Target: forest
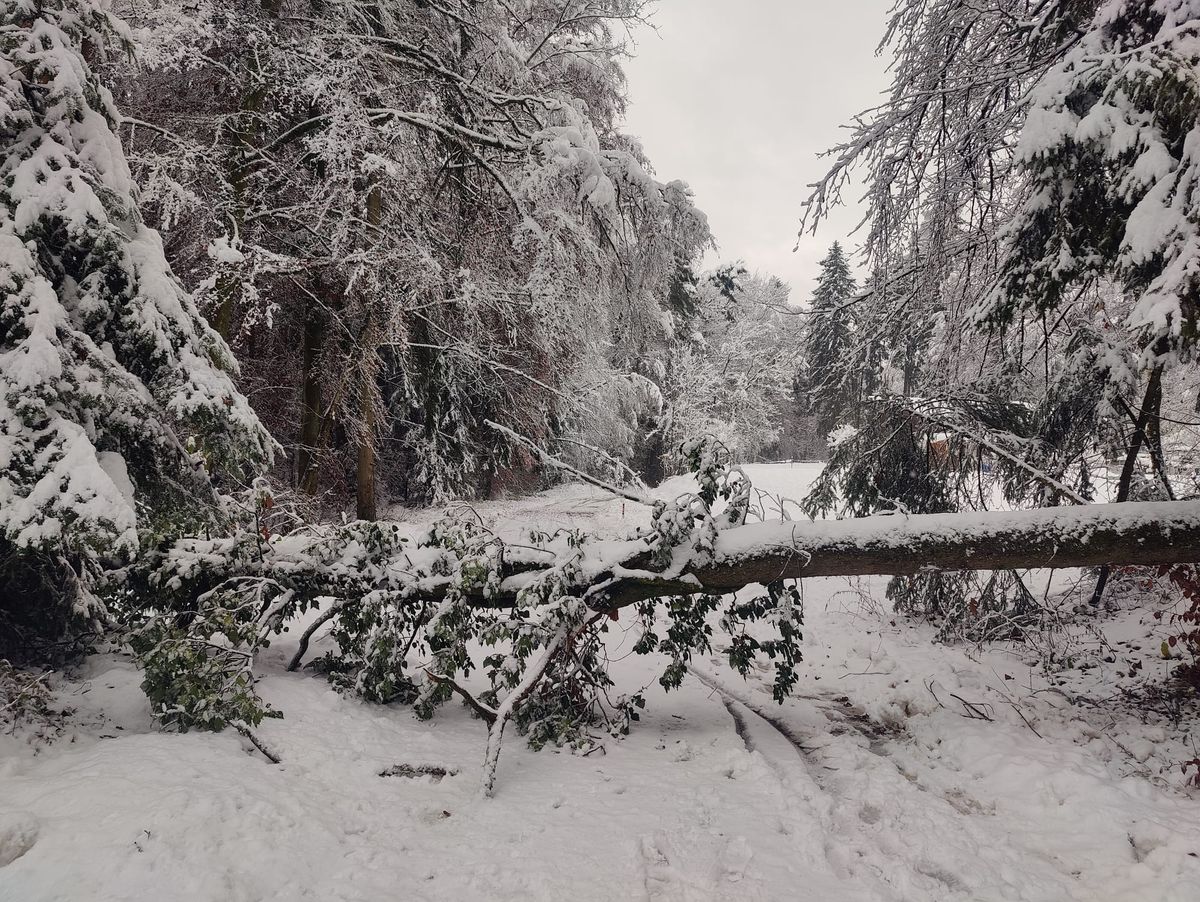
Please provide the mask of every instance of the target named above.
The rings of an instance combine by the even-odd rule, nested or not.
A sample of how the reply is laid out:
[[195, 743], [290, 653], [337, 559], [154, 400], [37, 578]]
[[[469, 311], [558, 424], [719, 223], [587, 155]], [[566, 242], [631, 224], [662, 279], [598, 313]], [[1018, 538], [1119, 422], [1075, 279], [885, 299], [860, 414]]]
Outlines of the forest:
[[[845, 24], [888, 61], [877, 104], [850, 110], [813, 183], [791, 197], [794, 240], [824, 242], [810, 293], [727, 253], [685, 171], [660, 173], [626, 119], [639, 94], [625, 72], [662, 0], [0, 0], [0, 899], [764, 898], [895, 899], [1191, 899], [1200, 871], [1200, 367], [1200, 0], [896, 0], [874, 21]], [[764, 84], [786, 118], [814, 86]], [[830, 231], [845, 206], [860, 213], [856, 230]], [[605, 878], [600, 855], [629, 857]]]

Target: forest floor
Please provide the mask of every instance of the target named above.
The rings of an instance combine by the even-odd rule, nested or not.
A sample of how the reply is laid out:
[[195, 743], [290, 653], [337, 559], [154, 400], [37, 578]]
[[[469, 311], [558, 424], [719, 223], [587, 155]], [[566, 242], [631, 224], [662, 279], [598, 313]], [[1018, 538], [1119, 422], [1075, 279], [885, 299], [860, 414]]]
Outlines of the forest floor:
[[[81, 669], [50, 681], [57, 705], [70, 710], [41, 729], [0, 735], [0, 901], [69, 900], [659, 900], [1196, 900], [1200, 884], [1200, 796], [1189, 790], [1179, 763], [1197, 756], [1197, 713], [1154, 691], [1167, 666], [1159, 650], [1169, 625], [1153, 616], [1163, 602], [1135, 589], [1121, 596], [1121, 611], [1100, 620], [1074, 618], [1069, 592], [1054, 636], [1036, 645], [935, 645], [933, 628], [891, 614], [883, 579], [816, 579], [805, 582], [805, 659], [794, 699], [775, 705], [767, 671], [742, 680], [717, 653], [696, 663], [682, 688], [666, 697], [654, 682], [662, 661], [625, 654], [634, 638], [613, 627], [614, 676], [621, 692], [649, 684], [647, 710], [630, 735], [586, 756], [548, 749], [533, 753], [516, 734], [506, 740], [495, 799], [477, 797], [485, 727], [455, 703], [421, 723], [406, 708], [373, 706], [332, 692], [321, 677], [283, 669], [296, 641], [286, 637], [267, 652], [260, 691], [286, 716], [263, 723], [259, 734], [284, 760], [274, 766], [236, 734], [157, 732], [127, 657], [96, 655]], [[566, 486], [532, 497], [478, 507], [498, 527], [629, 529], [644, 515], [587, 487]], [[759, 487], [798, 498], [816, 471], [812, 464], [749, 467]], [[397, 765], [445, 767], [449, 776], [380, 776]]]

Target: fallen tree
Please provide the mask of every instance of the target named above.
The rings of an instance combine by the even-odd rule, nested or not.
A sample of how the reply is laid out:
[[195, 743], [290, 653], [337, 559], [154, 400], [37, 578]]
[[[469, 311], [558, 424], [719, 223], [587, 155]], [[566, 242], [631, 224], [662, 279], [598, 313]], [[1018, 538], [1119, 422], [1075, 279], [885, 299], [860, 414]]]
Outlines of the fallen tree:
[[[408, 604], [439, 602], [454, 592], [479, 609], [509, 608], [518, 603], [519, 596], [569, 558], [579, 577], [573, 592], [597, 611], [615, 610], [649, 599], [703, 592], [724, 595], [752, 585], [815, 577], [912, 574], [935, 571], [1097, 567], [1107, 565], [1152, 566], [1200, 562], [1200, 500], [1082, 505], [1030, 510], [959, 514], [894, 515], [838, 520], [744, 524], [717, 531], [711, 549], [675, 548], [666, 566], [655, 566], [662, 547], [651, 534], [631, 540], [577, 544], [556, 540], [539, 547], [506, 544], [494, 536], [482, 544], [495, 550], [493, 579], [483, 580], [460, 560], [445, 560], [440, 568], [409, 547], [396, 523], [355, 524], [333, 531], [316, 531], [262, 545], [255, 541], [250, 558], [238, 564], [239, 578], [278, 580], [311, 597], [350, 600], [375, 592], [402, 589]], [[184, 586], [195, 597], [219, 588], [226, 580], [221, 570], [206, 570], [205, 563], [244, 559], [244, 538], [183, 541], [174, 546], [160, 565], [172, 571], [176, 589]], [[373, 549], [394, 546], [387, 554], [402, 555], [406, 566], [397, 567], [398, 557], [369, 560]], [[340, 555], [330, 555], [331, 538]]]
[[867, 575], [909, 575], [927, 571], [945, 571], [1096, 567], [1106, 565], [1165, 565], [1200, 561], [1200, 501], [1080, 505], [1025, 511], [873, 517], [830, 521], [766, 523], [739, 526], [718, 534], [711, 561], [684, 568], [677, 578], [634, 572], [638, 562], [626, 563], [598, 595], [601, 604], [617, 607], [665, 594], [684, 594], [701, 591], [721, 594], [781, 579]]
[[[502, 732], [512, 719], [535, 743], [588, 744], [597, 723], [613, 734], [626, 731], [644, 703], [640, 692], [611, 699], [604, 634], [621, 609], [634, 609], [621, 626], [635, 630], [635, 653], [661, 652], [669, 659], [660, 681], [668, 689], [681, 683], [692, 655], [710, 653], [714, 622], [726, 636], [725, 654], [742, 674], [761, 656], [775, 664], [775, 696], [782, 701], [796, 682], [802, 608], [793, 580], [824, 576], [1191, 563], [1200, 560], [1200, 502], [1099, 504], [1013, 512], [875, 517], [840, 521], [749, 523], [751, 488], [741, 471], [724, 465], [719, 449], [699, 442], [688, 452], [701, 489], [670, 502], [654, 501], [649, 525], [625, 540], [565, 532], [506, 542], [471, 516], [450, 517], [420, 536], [407, 535], [399, 524], [358, 522], [339, 527], [306, 528], [275, 538], [260, 520], [232, 537], [178, 541], [127, 578], [143, 580], [171, 609], [142, 628], [139, 641], [150, 693], [165, 720], [218, 727], [223, 719], [242, 728], [273, 712], [258, 703], [250, 668], [255, 650], [314, 608], [290, 667], [302, 666], [313, 634], [326, 627], [333, 641], [318, 663], [338, 686], [379, 702], [409, 701], [421, 717], [459, 695], [489, 728], [485, 789], [491, 791]], [[486, 688], [470, 688], [466, 681], [478, 669], [488, 675]], [[765, 592], [748, 599], [738, 590], [760, 584]]]

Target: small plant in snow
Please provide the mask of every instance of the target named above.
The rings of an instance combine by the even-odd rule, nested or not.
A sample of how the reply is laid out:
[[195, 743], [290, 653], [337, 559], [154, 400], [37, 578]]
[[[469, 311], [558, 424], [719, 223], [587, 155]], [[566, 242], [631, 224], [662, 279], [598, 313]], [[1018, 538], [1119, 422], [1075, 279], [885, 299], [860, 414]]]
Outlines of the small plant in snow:
[[50, 742], [63, 732], [62, 722], [64, 715], [70, 713], [55, 708], [52, 694], [46, 683], [50, 672], [33, 672], [15, 667], [6, 660], [0, 659], [0, 731], [12, 734], [22, 733], [28, 735], [32, 743]]
[[[1183, 597], [1186, 604], [1185, 610], [1171, 617], [1179, 631], [1167, 639], [1167, 648], [1170, 653], [1187, 658], [1171, 673], [1174, 679], [1200, 694], [1200, 569], [1194, 566], [1179, 566], [1161, 569], [1160, 574], [1166, 576]], [[1195, 782], [1200, 786], [1200, 764]]]
[[270, 645], [268, 635], [279, 628], [277, 613], [287, 594], [272, 601], [270, 580], [251, 578], [246, 586], [235, 582], [227, 588], [207, 593], [198, 599], [194, 611], [161, 613], [132, 633], [129, 641], [144, 671], [143, 688], [151, 703], [153, 714], [164, 724], [185, 731], [190, 728], [218, 730], [228, 726], [245, 729], [257, 726], [264, 717], [280, 717], [280, 713], [264, 703], [255, 691], [254, 658], [259, 650]]

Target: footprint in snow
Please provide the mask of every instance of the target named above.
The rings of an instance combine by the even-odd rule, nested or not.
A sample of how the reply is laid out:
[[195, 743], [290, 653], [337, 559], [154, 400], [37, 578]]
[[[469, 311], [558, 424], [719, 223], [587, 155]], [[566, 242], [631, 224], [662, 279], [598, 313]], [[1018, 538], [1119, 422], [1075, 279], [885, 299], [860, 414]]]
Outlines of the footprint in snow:
[[641, 836], [639, 848], [643, 874], [643, 881], [648, 899], [652, 902], [687, 902], [693, 897], [687, 891], [686, 877], [674, 867], [672, 863], [675, 853], [668, 838], [662, 833]]
[[29, 812], [16, 810], [0, 812], [0, 867], [7, 866], [29, 852], [36, 843], [40, 829], [38, 820]]
[[737, 836], [730, 840], [723, 851], [720, 857], [721, 876], [724, 881], [730, 883], [736, 883], [742, 880], [753, 856], [753, 850], [746, 838], [742, 836]]
[[745, 902], [762, 898], [759, 888], [745, 879], [747, 869], [753, 857], [753, 850], [745, 837], [737, 836], [726, 842], [707, 876], [687, 873], [677, 865], [679, 856], [665, 833], [645, 834], [640, 839], [640, 855], [647, 898], [653, 902], [713, 902], [713, 900]]

